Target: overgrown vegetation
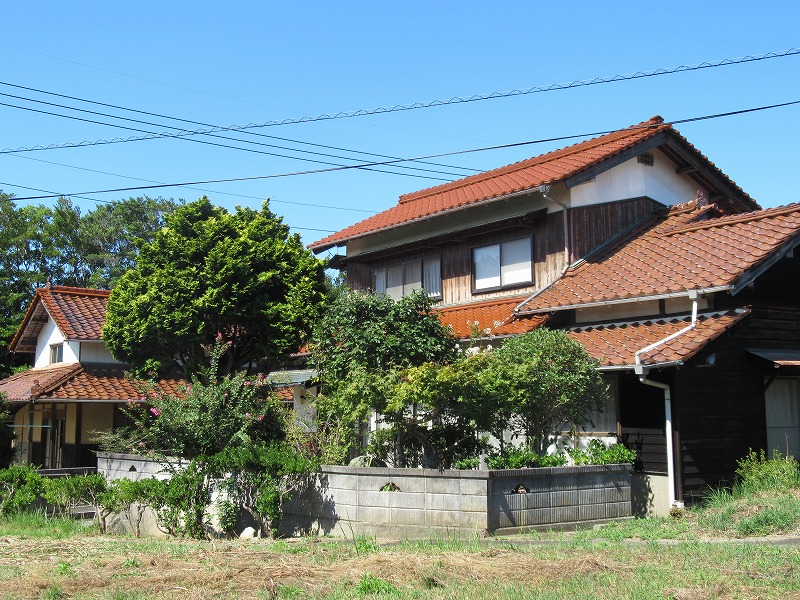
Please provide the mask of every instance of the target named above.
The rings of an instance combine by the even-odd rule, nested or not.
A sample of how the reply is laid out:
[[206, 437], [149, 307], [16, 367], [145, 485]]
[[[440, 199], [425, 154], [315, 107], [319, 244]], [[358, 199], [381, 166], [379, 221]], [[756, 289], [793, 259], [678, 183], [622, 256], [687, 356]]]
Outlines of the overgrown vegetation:
[[[383, 294], [345, 293], [336, 299], [314, 331], [313, 354], [324, 389], [317, 405], [321, 415], [351, 424], [355, 433], [370, 415], [375, 413], [383, 426], [372, 433], [368, 453], [393, 465], [448, 468], [488, 450], [487, 433], [501, 440], [504, 429], [527, 441], [525, 451], [542, 454], [554, 429], [563, 422], [584, 428], [603, 404], [607, 389], [585, 349], [562, 332], [539, 329], [507, 341], [498, 348], [475, 346], [462, 351], [432, 309], [432, 301], [421, 290], [395, 302]], [[355, 434], [348, 441], [350, 447], [357, 447]]]
[[[104, 434], [102, 438], [103, 450], [130, 452], [152, 458], [165, 466], [171, 476], [166, 481], [152, 481], [141, 489], [134, 487], [127, 492], [144, 499], [155, 511], [160, 527], [169, 534], [199, 538], [208, 536], [211, 520], [212, 489], [216, 488], [228, 492], [228, 501], [257, 521], [262, 535], [271, 535], [280, 523], [282, 503], [303, 486], [317, 463], [316, 457], [309, 456], [300, 436], [286, 434], [296, 426], [292, 416], [272, 392], [264, 376], [249, 377], [242, 372], [219, 376], [218, 361], [226, 354], [227, 344], [219, 339], [210, 351], [210, 366], [176, 397], [156, 387], [145, 390], [140, 402], [133, 402], [123, 409], [135, 425]], [[228, 506], [224, 527], [233, 534], [231, 522], [235, 521]]]

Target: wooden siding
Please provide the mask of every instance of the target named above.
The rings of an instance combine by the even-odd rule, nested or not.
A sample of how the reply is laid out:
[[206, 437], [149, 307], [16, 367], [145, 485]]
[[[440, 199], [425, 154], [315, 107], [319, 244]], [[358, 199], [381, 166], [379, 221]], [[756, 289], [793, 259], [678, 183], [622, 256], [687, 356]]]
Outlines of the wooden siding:
[[593, 250], [632, 225], [638, 222], [659, 208], [664, 208], [661, 204], [649, 198], [638, 198], [629, 200], [577, 208], [570, 210], [570, 228], [572, 261], [577, 260], [587, 255]]
[[619, 417], [622, 435], [621, 440], [625, 445], [637, 451], [636, 469], [648, 473], [662, 474], [667, 472], [664, 401], [663, 392], [659, 389], [641, 384], [633, 373], [625, 372], [619, 376]]
[[[446, 305], [477, 301], [515, 294], [531, 293], [555, 280], [560, 274], [564, 266], [563, 216], [560, 212], [543, 217], [528, 225], [522, 226], [518, 222], [510, 223], [507, 229], [486, 233], [472, 232], [438, 243], [435, 248], [430, 246], [413, 248], [390, 255], [377, 256], [368, 262], [347, 262], [347, 281], [350, 289], [367, 290], [371, 287], [371, 271], [376, 268], [437, 255], [441, 256], [442, 294], [442, 303]], [[517, 238], [531, 234], [533, 241], [533, 285], [472, 294], [472, 249], [479, 246]]]
[[758, 279], [752, 289], [747, 289], [736, 296], [716, 295], [715, 302], [717, 307], [752, 305], [751, 322], [716, 347], [714, 367], [706, 366], [679, 369], [676, 374], [675, 406], [680, 418], [680, 451], [684, 499], [692, 500], [709, 487], [733, 482], [737, 461], [746, 455], [749, 449], [767, 449], [764, 389], [765, 379], [776, 372], [772, 364], [747, 352], [747, 348], [800, 348], [800, 308], [796, 300], [800, 295], [800, 258], [784, 258]]

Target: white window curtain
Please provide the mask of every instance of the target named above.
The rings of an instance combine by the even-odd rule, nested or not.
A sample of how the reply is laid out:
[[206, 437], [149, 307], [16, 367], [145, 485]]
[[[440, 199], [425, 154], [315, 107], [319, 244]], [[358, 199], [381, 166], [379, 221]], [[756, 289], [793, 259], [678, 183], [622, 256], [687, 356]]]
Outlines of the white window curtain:
[[437, 256], [423, 260], [423, 287], [427, 292], [430, 297], [438, 298], [442, 296], [441, 283], [441, 259]]
[[532, 280], [531, 273], [531, 242], [530, 238], [524, 238], [503, 243], [501, 250], [501, 260], [500, 273], [501, 283], [503, 286], [529, 282]]
[[500, 244], [496, 244], [473, 249], [473, 255], [475, 275], [475, 289], [485, 289], [489, 288], [500, 287], [501, 283], [500, 262]]

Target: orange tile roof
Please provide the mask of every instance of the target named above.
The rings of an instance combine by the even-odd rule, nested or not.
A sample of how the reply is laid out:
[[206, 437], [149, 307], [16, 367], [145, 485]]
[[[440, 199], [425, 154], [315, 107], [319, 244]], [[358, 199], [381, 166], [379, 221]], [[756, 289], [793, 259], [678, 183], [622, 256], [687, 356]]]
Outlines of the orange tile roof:
[[[9, 401], [27, 401], [33, 399], [59, 401], [106, 401], [125, 402], [138, 399], [141, 395], [141, 384], [126, 376], [126, 369], [124, 365], [84, 365], [76, 364], [30, 370], [14, 375], [0, 382], [0, 392], [5, 393]], [[178, 376], [165, 378], [157, 382], [159, 388], [170, 394], [180, 395], [184, 380]]]
[[543, 316], [512, 320], [513, 310], [527, 296], [514, 296], [467, 304], [447, 307], [435, 310], [443, 324], [450, 327], [457, 339], [467, 339], [473, 337], [505, 336], [524, 333], [540, 326], [546, 322], [547, 318]]
[[467, 207], [482, 202], [489, 201], [515, 193], [562, 181], [627, 150], [663, 132], [668, 132], [732, 186], [745, 198], [757, 206], [747, 195], [674, 129], [658, 115], [634, 126], [607, 134], [529, 159], [452, 182], [401, 196], [398, 205], [311, 244], [309, 248], [320, 251], [359, 237]]
[[698, 208], [695, 202], [671, 208], [645, 222], [622, 239], [579, 262], [557, 281], [537, 294], [520, 309], [520, 313], [544, 313], [555, 309], [589, 304], [678, 293], [693, 290], [733, 286], [783, 248], [800, 240], [800, 203], [741, 214], [719, 216], [713, 206]]
[[30, 352], [35, 350], [36, 338], [48, 315], [52, 318], [67, 340], [101, 340], [102, 330], [106, 317], [106, 307], [111, 291], [61, 286], [49, 286], [37, 289], [20, 327], [10, 344], [11, 351]]
[[[611, 324], [608, 323], [568, 329], [567, 333], [583, 345], [591, 356], [600, 362], [600, 367], [630, 367], [635, 364], [635, 352], [684, 328], [691, 323], [690, 314], [649, 320], [637, 320]], [[750, 309], [736, 309], [728, 311], [699, 313], [696, 328], [685, 333], [643, 355], [640, 362], [645, 365], [672, 364], [686, 362], [710, 342], [747, 318], [750, 313]]]

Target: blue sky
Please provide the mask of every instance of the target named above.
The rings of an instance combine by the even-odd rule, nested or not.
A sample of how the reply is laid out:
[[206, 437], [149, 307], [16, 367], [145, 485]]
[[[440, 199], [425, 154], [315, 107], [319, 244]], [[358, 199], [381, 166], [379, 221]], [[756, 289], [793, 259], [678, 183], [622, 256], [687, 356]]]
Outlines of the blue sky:
[[[0, 81], [216, 125], [246, 124], [464, 96], [701, 63], [800, 47], [800, 4], [793, 2], [570, 2], [568, 8], [533, 2], [280, 3], [276, 2], [54, 2], [3, 2], [0, 19], [5, 25], [0, 44]], [[257, 129], [262, 133], [315, 144], [407, 157], [625, 127], [657, 114], [672, 120], [800, 100], [800, 55], [753, 63], [632, 81], [405, 112]], [[138, 179], [178, 182], [266, 175], [313, 169], [323, 165], [166, 138], [121, 144], [0, 155], [0, 189], [21, 198], [37, 193], [20, 186], [69, 193], [146, 184]], [[310, 242], [395, 204], [400, 194], [439, 184], [441, 180], [351, 170], [321, 174], [200, 186], [214, 203], [231, 209], [238, 204], [256, 207], [269, 196], [272, 208]], [[680, 132], [765, 207], [800, 201], [792, 183], [800, 131], [800, 104], [789, 107], [678, 126]], [[0, 106], [0, 149], [126, 137], [132, 132]], [[441, 171], [464, 173], [496, 167], [566, 145], [562, 142], [437, 159], [453, 168], [429, 167]], [[104, 111], [98, 107], [0, 86], [0, 92]], [[92, 209], [93, 199], [114, 200], [144, 192], [71, 197], [84, 210]], [[196, 189], [173, 188], [146, 193], [192, 200], [205, 193]], [[0, 95], [0, 102], [62, 112], [66, 111]], [[244, 139], [343, 154], [259, 137], [236, 135]], [[234, 142], [266, 153], [286, 151]], [[130, 124], [153, 131], [166, 128]], [[427, 174], [450, 180], [453, 175]]]

